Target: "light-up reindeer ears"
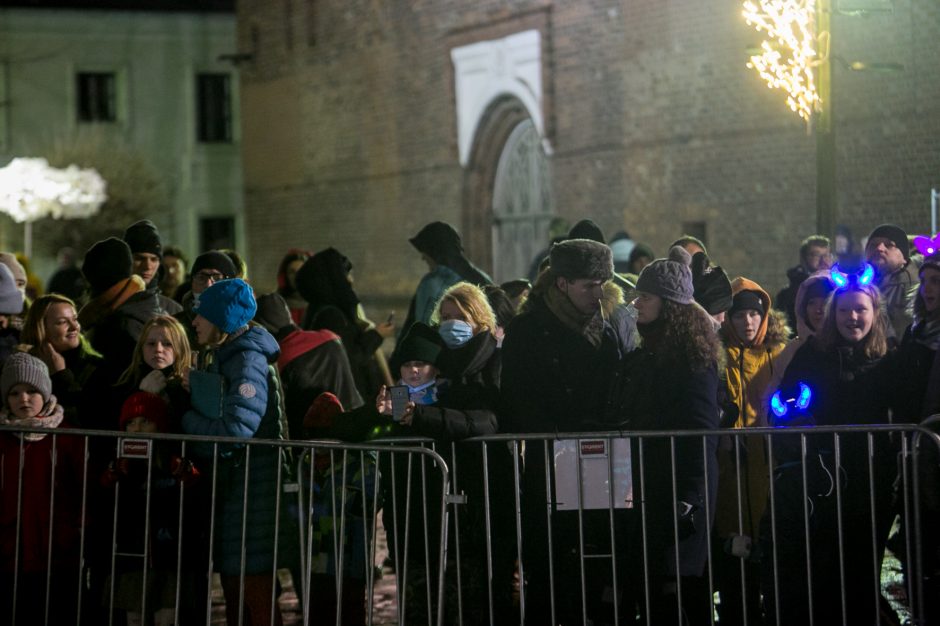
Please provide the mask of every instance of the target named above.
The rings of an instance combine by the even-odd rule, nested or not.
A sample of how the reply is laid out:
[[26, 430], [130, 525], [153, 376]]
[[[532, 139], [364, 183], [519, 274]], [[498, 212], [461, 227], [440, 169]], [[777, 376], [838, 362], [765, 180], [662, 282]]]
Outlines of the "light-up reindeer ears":
[[873, 266], [868, 263], [864, 263], [860, 269], [853, 273], [847, 273], [842, 271], [838, 264], [834, 265], [830, 270], [829, 279], [836, 289], [840, 290], [846, 288], [854, 283], [859, 286], [865, 286], [871, 284], [875, 276], [875, 271]]
[[771, 398], [771, 408], [774, 415], [778, 418], [785, 418], [788, 414], [799, 413], [805, 413], [809, 407], [812, 397], [812, 392], [810, 387], [804, 382], [799, 382], [798, 385], [786, 390], [781, 389], [776, 391]]
[[920, 235], [913, 237], [913, 242], [918, 251], [925, 257], [930, 256], [940, 251], [940, 233], [936, 233], [932, 238], [926, 236]]

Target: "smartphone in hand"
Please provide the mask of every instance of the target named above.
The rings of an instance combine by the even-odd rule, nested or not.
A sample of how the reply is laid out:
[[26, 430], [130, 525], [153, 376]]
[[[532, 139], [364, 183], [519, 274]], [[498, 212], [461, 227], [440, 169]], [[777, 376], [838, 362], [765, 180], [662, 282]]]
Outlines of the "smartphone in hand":
[[400, 421], [406, 410], [406, 406], [410, 399], [408, 388], [409, 387], [401, 385], [403, 386], [393, 386], [388, 389], [391, 398], [392, 406], [392, 416], [394, 421]]

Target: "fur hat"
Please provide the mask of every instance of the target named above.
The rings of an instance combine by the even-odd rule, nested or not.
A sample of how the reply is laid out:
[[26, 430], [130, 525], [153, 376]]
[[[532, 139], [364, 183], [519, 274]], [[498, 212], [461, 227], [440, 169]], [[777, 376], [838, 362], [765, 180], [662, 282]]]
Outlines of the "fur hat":
[[195, 275], [200, 271], [206, 269], [210, 269], [218, 271], [226, 278], [233, 278], [237, 273], [237, 269], [229, 256], [217, 250], [211, 250], [201, 254], [195, 259], [190, 274]]
[[121, 431], [125, 430], [127, 423], [136, 417], [143, 416], [157, 425], [157, 432], [166, 432], [168, 428], [168, 409], [167, 404], [159, 395], [143, 391], [139, 391], [130, 395], [122, 405], [119, 421], [119, 427]]
[[197, 302], [193, 309], [196, 314], [200, 315], [226, 333], [232, 333], [246, 325], [254, 317], [257, 307], [253, 292], [250, 286], [241, 279], [235, 278], [220, 281], [212, 285], [200, 294]]
[[22, 292], [17, 288], [13, 274], [5, 264], [0, 263], [0, 314], [9, 315], [17, 315], [23, 313], [24, 299]]
[[122, 238], [128, 245], [133, 253], [148, 253], [156, 255], [162, 259], [163, 251], [161, 239], [157, 228], [150, 220], [144, 219], [133, 224], [126, 229]]
[[555, 276], [565, 278], [569, 280], [586, 279], [606, 281], [611, 279], [613, 275], [613, 259], [611, 250], [606, 244], [588, 239], [570, 239], [553, 245], [550, 251], [550, 268]]
[[637, 291], [649, 293], [680, 304], [689, 304], [693, 302], [694, 291], [690, 266], [691, 257], [685, 249], [679, 246], [673, 246], [670, 250], [668, 258], [656, 259], [642, 270], [639, 276], [636, 287]]
[[898, 226], [891, 224], [883, 224], [878, 226], [869, 234], [868, 241], [876, 237], [882, 237], [892, 241], [895, 245], [902, 253], [905, 260], [909, 260], [910, 246], [907, 234]]
[[412, 361], [420, 361], [436, 365], [443, 349], [443, 343], [438, 332], [422, 322], [416, 322], [410, 328], [397, 349], [397, 361], [402, 364]]
[[732, 305], [732, 290], [730, 281], [725, 271], [719, 266], [711, 266], [708, 257], [701, 251], [692, 256], [691, 268], [694, 292], [694, 298], [711, 316], [729, 310]]
[[14, 254], [7, 252], [2, 252], [0, 255], [0, 263], [8, 267], [14, 279], [14, 286], [16, 281], [24, 281], [24, 284], [28, 279], [27, 273], [24, 267], [19, 261]]
[[52, 392], [52, 384], [46, 364], [42, 361], [24, 352], [15, 352], [4, 362], [2, 372], [0, 376], [0, 393], [2, 393], [4, 407], [8, 407], [7, 400], [8, 394], [11, 388], [18, 384], [25, 383], [36, 389], [42, 396], [44, 403], [48, 400]]
[[261, 325], [273, 335], [277, 335], [281, 329], [293, 324], [293, 322], [288, 305], [282, 296], [276, 293], [271, 293], [260, 296], [257, 300], [257, 311], [253, 319]]
[[86, 252], [81, 270], [90, 287], [93, 297], [100, 294], [119, 282], [129, 278], [133, 275], [133, 259], [131, 249], [125, 241], [114, 237], [97, 242]]

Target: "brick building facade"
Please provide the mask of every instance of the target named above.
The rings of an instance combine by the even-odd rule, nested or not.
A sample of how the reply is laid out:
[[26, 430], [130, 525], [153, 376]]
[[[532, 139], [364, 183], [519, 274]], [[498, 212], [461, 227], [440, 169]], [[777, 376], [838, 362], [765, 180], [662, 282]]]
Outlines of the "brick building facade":
[[[463, 164], [454, 50], [527, 32], [537, 34], [540, 75], [537, 116], [549, 163], [552, 212], [570, 219], [591, 216], [609, 234], [622, 228], [660, 252], [685, 229], [703, 228], [711, 255], [733, 275], [744, 273], [775, 290], [785, 282], [784, 269], [795, 263], [800, 239], [816, 230], [816, 142], [802, 121], [746, 66], [747, 52], [760, 38], [742, 19], [740, 3], [709, 0], [486, 0], [368, 1], [364, 0], [242, 0], [237, 4], [239, 51], [252, 56], [240, 66], [248, 253], [257, 285], [272, 288], [278, 259], [289, 246], [318, 250], [333, 244], [354, 261], [358, 291], [392, 303], [411, 292], [425, 268], [406, 240], [424, 224], [440, 218], [459, 226], [472, 259], [493, 271], [493, 183], [499, 157], [512, 127], [531, 112], [513, 97], [496, 97], [481, 116]], [[839, 220], [860, 238], [879, 222], [892, 220], [913, 233], [930, 228], [930, 191], [940, 185], [940, 19], [940, 3], [909, 0], [833, 0], [833, 74]], [[899, 72], [853, 72], [842, 65], [857, 60], [903, 64]], [[877, 9], [860, 17], [853, 6]]]

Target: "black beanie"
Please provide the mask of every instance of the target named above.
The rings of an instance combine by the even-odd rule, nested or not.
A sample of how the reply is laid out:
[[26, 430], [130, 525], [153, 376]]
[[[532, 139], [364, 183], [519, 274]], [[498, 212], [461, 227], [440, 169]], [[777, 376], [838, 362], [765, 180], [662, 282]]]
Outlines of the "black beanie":
[[693, 255], [691, 266], [695, 301], [700, 305], [711, 315], [715, 315], [730, 309], [732, 305], [732, 290], [729, 278], [724, 270], [718, 266], [711, 266], [708, 258], [702, 251]]
[[905, 260], [909, 260], [910, 246], [907, 234], [898, 226], [891, 224], [882, 224], [874, 229], [868, 237], [868, 241], [876, 237], [882, 237], [894, 242], [895, 246], [901, 251]]
[[97, 242], [86, 252], [81, 270], [90, 287], [92, 296], [97, 296], [119, 282], [131, 277], [133, 273], [133, 259], [131, 250], [126, 242], [114, 237]]
[[281, 295], [274, 293], [270, 293], [261, 296], [257, 298], [257, 309], [253, 320], [260, 324], [273, 335], [277, 336], [278, 332], [285, 327], [293, 325], [293, 321], [287, 304]]
[[762, 294], [756, 291], [750, 290], [743, 290], [734, 295], [732, 305], [729, 311], [729, 315], [733, 316], [737, 312], [743, 310], [755, 310], [759, 312], [762, 318], [766, 313], [766, 309]]
[[600, 228], [593, 220], [587, 219], [583, 219], [573, 226], [568, 233], [568, 239], [586, 239], [602, 243], [606, 242], [603, 232]]
[[443, 349], [443, 343], [439, 333], [434, 329], [421, 322], [416, 322], [409, 329], [396, 351], [399, 365], [412, 361], [422, 361], [436, 366], [438, 360]]
[[128, 227], [124, 233], [123, 239], [129, 247], [132, 253], [148, 253], [156, 255], [162, 259], [163, 254], [161, 238], [155, 225], [149, 220], [145, 219], [137, 222]]
[[232, 278], [236, 276], [237, 271], [234, 264], [229, 256], [217, 250], [212, 250], [199, 255], [194, 261], [190, 272], [193, 276], [203, 269], [210, 269], [218, 271], [223, 274], [225, 278]]

